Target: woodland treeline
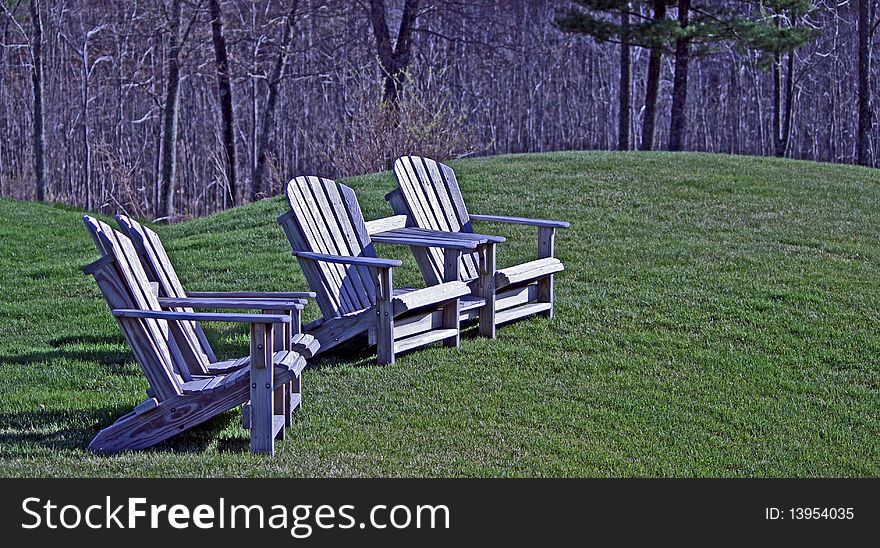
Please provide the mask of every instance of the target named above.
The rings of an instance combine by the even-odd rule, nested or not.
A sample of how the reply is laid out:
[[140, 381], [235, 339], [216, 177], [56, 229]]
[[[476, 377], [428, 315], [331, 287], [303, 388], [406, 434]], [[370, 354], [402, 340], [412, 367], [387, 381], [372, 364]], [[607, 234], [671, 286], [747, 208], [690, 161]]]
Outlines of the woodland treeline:
[[0, 196], [59, 201], [98, 211], [121, 211], [146, 218], [176, 220], [208, 213], [279, 192], [284, 182], [298, 173], [337, 177], [384, 169], [400, 153], [419, 153], [445, 159], [469, 155], [584, 149], [669, 149], [777, 156], [877, 166], [878, 133], [872, 118], [876, 69], [871, 59], [878, 22], [874, 0], [744, 1], [680, 0], [665, 1], [445, 0], [266, 0], [0, 0]]

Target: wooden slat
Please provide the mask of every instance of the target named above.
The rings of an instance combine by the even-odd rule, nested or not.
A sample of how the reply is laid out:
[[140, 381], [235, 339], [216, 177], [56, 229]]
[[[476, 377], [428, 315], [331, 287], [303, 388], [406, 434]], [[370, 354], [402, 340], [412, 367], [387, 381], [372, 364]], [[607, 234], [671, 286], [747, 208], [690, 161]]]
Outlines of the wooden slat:
[[[440, 175], [436, 161], [420, 157], [410, 157], [421, 179], [421, 190], [427, 195], [428, 199], [435, 211], [435, 216], [443, 230], [454, 232], [463, 231], [464, 227], [460, 221], [451, 201], [447, 183]], [[461, 275], [466, 279], [471, 279], [478, 276], [477, 261], [472, 254], [464, 254], [461, 260]]]
[[[412, 314], [400, 319], [395, 320], [393, 335], [395, 340], [401, 339], [430, 330], [443, 327], [443, 317], [441, 311], [426, 311], [421, 313]], [[368, 332], [368, 341], [371, 346], [377, 344], [376, 328], [373, 325]]]
[[451, 299], [455, 299], [470, 294], [470, 290], [468, 286], [465, 282], [458, 281], [456, 282], [445, 282], [439, 285], [429, 287], [416, 290], [403, 294], [396, 295], [393, 299], [393, 308], [395, 316], [426, 306], [437, 305]]
[[506, 309], [496, 313], [496, 326], [530, 315], [543, 313], [549, 310], [551, 306], [550, 303], [533, 303]]
[[[322, 182], [322, 187], [331, 211], [335, 218], [337, 223], [341, 230], [342, 241], [339, 249], [346, 249], [351, 256], [360, 256], [363, 252], [361, 241], [354, 227], [355, 223], [348, 213], [340, 191], [340, 185], [325, 178]], [[356, 275], [351, 277], [351, 281], [360, 302], [360, 308], [367, 308], [375, 304], [375, 286], [368, 268], [361, 266], [355, 266]]]
[[[398, 179], [415, 226], [435, 230], [442, 230], [435, 218], [425, 195], [420, 189], [420, 185], [410, 156], [399, 159], [401, 169], [395, 169], [395, 174]], [[442, 279], [443, 263], [441, 250], [428, 248], [426, 252], [430, 259], [436, 266], [438, 274], [438, 279]]]
[[[335, 287], [326, 276], [319, 262], [297, 259], [311, 289], [315, 290], [317, 304], [325, 317], [332, 317], [338, 315], [340, 307]], [[292, 210], [278, 218], [278, 222], [282, 227], [294, 252], [309, 250], [313, 251], [310, 245], [306, 243], [306, 238]], [[288, 193], [293, 192], [289, 188]]]
[[487, 215], [480, 215], [474, 214], [470, 216], [471, 220], [506, 223], [511, 224], [519, 224], [547, 228], [567, 228], [571, 224], [565, 221], [526, 218], [511, 216]]
[[367, 231], [367, 234], [372, 235], [380, 232], [384, 232], [389, 230], [400, 229], [406, 227], [407, 221], [406, 215], [394, 215], [396, 216], [387, 217], [365, 222], [365, 227]]
[[[316, 177], [309, 178], [310, 183], [303, 191], [316, 205], [315, 216], [323, 219], [323, 232], [332, 254], [347, 256], [357, 256], [359, 252], [359, 243], [355, 241], [350, 243], [344, 227], [348, 222], [342, 223], [328, 199], [325, 181]], [[365, 289], [360, 281], [360, 277], [356, 266], [345, 266], [340, 269], [341, 277], [341, 290], [350, 300], [352, 307], [346, 311], [357, 310], [367, 308], [372, 304], [365, 296]], [[336, 185], [331, 180], [330, 185]]]
[[[134, 253], [131, 243], [124, 236], [116, 237], [112, 228], [94, 218], [85, 216], [84, 223], [100, 251], [114, 260], [106, 262], [95, 262], [88, 270], [95, 278], [110, 307], [126, 307], [150, 309], [158, 306], [139, 261], [135, 259], [136, 267], [133, 271], [121, 241]], [[119, 324], [141, 367], [156, 397], [161, 400], [179, 394], [182, 380], [176, 373], [169, 346], [168, 327], [154, 320], [120, 320]]]
[[498, 292], [495, 299], [496, 305], [496, 311], [500, 311], [534, 301], [538, 295], [537, 284], [533, 284], [517, 287]]
[[304, 307], [301, 302], [297, 300], [293, 301], [249, 299], [237, 299], [229, 298], [225, 299], [203, 298], [158, 298], [160, 305], [168, 307], [180, 308], [187, 307], [191, 313], [194, 308], [207, 308], [230, 309], [246, 310], [247, 309], [264, 309], [269, 308], [286, 311], [295, 310], [302, 310]]
[[[135, 248], [149, 280], [160, 285], [160, 295], [168, 297], [185, 297], [186, 294], [160, 239], [153, 231], [127, 216], [116, 215], [117, 222]], [[193, 374], [203, 374], [207, 372], [207, 364], [217, 359], [199, 323], [197, 322], [179, 322], [170, 326], [183, 356]], [[181, 306], [180, 311], [186, 312], [191, 310]]]
[[376, 325], [376, 311], [374, 306], [367, 310], [339, 317], [329, 318], [308, 332], [316, 338], [320, 346], [318, 353], [325, 352], [346, 341], [367, 331], [370, 327]]
[[403, 339], [394, 342], [394, 353], [397, 354], [411, 350], [448, 339], [457, 337], [459, 332], [457, 329], [437, 329]]
[[564, 270], [564, 266], [561, 261], [555, 258], [544, 258], [499, 270], [496, 272], [496, 290], [507, 286], [538, 279], [538, 278]]
[[[406, 211], [414, 226], [425, 229], [455, 232], [472, 232], [454, 177], [450, 183], [442, 172], [442, 165], [432, 160], [413, 156], [404, 156], [395, 162], [394, 173], [398, 181]], [[443, 255], [439, 250], [418, 251], [423, 258], [433, 263], [425, 280], [432, 284], [442, 278]], [[476, 254], [466, 253], [461, 256], [461, 276], [465, 279], [472, 279], [478, 277], [478, 260]], [[419, 264], [424, 276], [428, 268]], [[458, 193], [458, 201], [454, 198]], [[437, 280], [433, 280], [436, 272]], [[389, 198], [396, 201], [395, 197]]]
[[186, 296], [194, 298], [230, 298], [234, 299], [238, 298], [247, 299], [298, 300], [304, 305], [308, 303], [308, 299], [314, 299], [317, 295], [313, 292], [280, 292], [268, 291], [264, 292], [260, 291], [188, 291]]
[[[329, 248], [325, 241], [321, 223], [316, 220], [312, 211], [317, 207], [313, 204], [309, 204], [303, 191], [303, 185], [309, 185], [307, 178], [301, 177], [290, 182], [287, 189], [287, 196], [298, 231], [299, 241], [291, 241], [295, 251], [308, 251], [320, 253], [339, 254]], [[319, 263], [312, 266], [320, 277], [310, 282], [317, 293], [319, 286], [323, 290], [324, 296], [332, 305], [332, 309], [323, 311], [326, 316], [336, 316], [353, 307], [347, 297], [341, 294], [342, 278], [336, 265]], [[308, 271], [304, 266], [304, 272], [308, 275]]]
[[[427, 285], [434, 285], [442, 281], [442, 273], [436, 263], [432, 258], [428, 248], [416, 247], [410, 247], [412, 254]], [[400, 187], [399, 186], [392, 191], [386, 194], [385, 198], [389, 203], [392, 209], [396, 214], [407, 216], [409, 225], [413, 223], [409, 209]]]

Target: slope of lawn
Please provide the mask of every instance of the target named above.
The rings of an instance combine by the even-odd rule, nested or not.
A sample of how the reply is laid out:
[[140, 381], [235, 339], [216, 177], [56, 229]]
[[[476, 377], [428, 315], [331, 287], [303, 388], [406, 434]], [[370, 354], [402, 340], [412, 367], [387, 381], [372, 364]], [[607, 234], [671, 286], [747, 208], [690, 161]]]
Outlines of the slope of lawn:
[[[97, 257], [76, 210], [0, 199], [0, 476], [878, 476], [880, 466], [880, 171], [784, 160], [693, 154], [565, 153], [498, 157], [453, 162], [472, 212], [568, 219], [573, 227], [559, 235], [557, 249], [568, 268], [557, 281], [557, 318], [526, 320], [501, 328], [496, 342], [466, 336], [459, 351], [436, 347], [403, 356], [394, 366], [378, 367], [371, 352], [354, 345], [314, 362], [304, 376], [305, 407], [274, 460], [252, 456], [236, 410], [148, 451], [103, 457], [84, 450], [92, 435], [143, 399], [146, 383], [95, 285], [79, 268]], [[287, 206], [278, 197], [180, 225], [157, 227], [186, 286], [192, 290], [301, 290], [307, 288], [275, 219]], [[537, 249], [533, 228], [480, 224], [477, 229], [509, 237], [498, 258], [503, 266], [531, 258]], [[382, 195], [393, 187], [391, 175], [386, 173], [349, 179], [369, 220], [389, 214]], [[208, 334], [224, 358], [247, 352], [245, 327], [209, 323]], [[398, 283], [417, 283], [417, 268], [409, 259], [395, 278]], [[381, 246], [381, 255], [406, 258], [408, 249]]]

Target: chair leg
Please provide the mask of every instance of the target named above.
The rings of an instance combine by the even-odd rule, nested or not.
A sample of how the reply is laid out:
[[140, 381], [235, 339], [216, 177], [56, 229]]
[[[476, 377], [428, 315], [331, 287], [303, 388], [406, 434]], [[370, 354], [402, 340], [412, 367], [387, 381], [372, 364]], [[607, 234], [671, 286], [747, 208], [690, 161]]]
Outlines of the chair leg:
[[274, 455], [274, 419], [273, 354], [272, 350], [273, 334], [272, 324], [253, 323], [251, 327], [250, 397], [251, 401], [251, 436], [250, 447], [252, 452]]
[[395, 360], [394, 349], [394, 325], [392, 295], [393, 295], [392, 272], [390, 268], [379, 268], [379, 278], [376, 311], [377, 355], [379, 365], [393, 364]]
[[273, 398], [273, 415], [284, 417], [284, 425], [279, 432], [275, 439], [284, 440], [286, 433], [286, 427], [290, 425], [290, 386], [288, 382], [283, 385], [275, 388]]
[[302, 405], [301, 377], [296, 377], [289, 385], [290, 389], [289, 396], [291, 404], [290, 407], [290, 413], [288, 418], [289, 424], [292, 424], [293, 416], [297, 409], [301, 409]]
[[[552, 319], [554, 315], [554, 277], [552, 274], [538, 280], [537, 287], [537, 302], [544, 303], [550, 303], [550, 309], [541, 314]], [[555, 252], [555, 228], [547, 228], [541, 227], [538, 231], [538, 258], [544, 258], [553, 257]]]
[[[446, 303], [442, 308], [442, 319], [443, 327], [447, 329], [456, 329], [456, 335], [443, 340], [445, 346], [458, 348], [460, 345], [460, 301], [456, 298]], [[460, 250], [444, 249], [444, 282], [457, 281], [460, 279]]]
[[479, 253], [480, 257], [480, 296], [484, 299], [485, 303], [479, 310], [479, 335], [491, 339], [496, 339], [496, 331], [495, 316], [496, 312], [495, 291], [496, 249], [494, 243], [488, 243], [481, 246]]

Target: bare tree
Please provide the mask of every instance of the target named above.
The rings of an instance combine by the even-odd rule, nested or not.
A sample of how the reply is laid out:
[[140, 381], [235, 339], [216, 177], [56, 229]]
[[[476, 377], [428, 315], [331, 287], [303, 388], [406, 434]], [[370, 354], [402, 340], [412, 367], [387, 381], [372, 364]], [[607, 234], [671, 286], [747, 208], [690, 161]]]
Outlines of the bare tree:
[[619, 95], [618, 150], [624, 151], [629, 150], [630, 146], [632, 89], [631, 82], [632, 73], [631, 64], [631, 48], [629, 40], [630, 12], [631, 5], [627, 1], [620, 13], [620, 23], [621, 29], [619, 87]]
[[209, 11], [211, 19], [212, 41], [216, 66], [216, 75], [222, 127], [222, 141], [226, 164], [225, 172], [229, 199], [232, 206], [237, 202], [237, 156], [235, 136], [235, 126], [232, 90], [229, 62], [226, 41], [223, 31], [222, 13], [219, 0], [209, 0]]
[[393, 106], [399, 98], [403, 84], [403, 77], [410, 64], [413, 44], [413, 33], [419, 10], [420, 0], [405, 0], [400, 23], [396, 39], [393, 44], [387, 21], [386, 5], [384, 0], [369, 0], [369, 17], [375, 39], [379, 62], [383, 73], [384, 87], [383, 96], [385, 101]]
[[271, 125], [274, 120], [277, 102], [279, 85], [284, 75], [292, 41], [296, 13], [298, 8], [298, 0], [294, 0], [289, 11], [284, 17], [281, 24], [281, 38], [279, 44], [279, 49], [274, 66], [267, 79], [268, 90], [266, 103], [263, 112], [258, 140], [256, 141], [255, 160], [251, 188], [251, 200], [256, 200], [263, 196], [264, 190], [263, 186], [267, 150], [271, 143], [272, 136]]
[[687, 34], [691, 7], [691, 0], [678, 0], [678, 13], [677, 17], [681, 32], [675, 43], [675, 57], [674, 76], [668, 150], [673, 151], [679, 151], [683, 149], [684, 145], [687, 120], [687, 113], [688, 75], [690, 56], [690, 47], [691, 37]]
[[858, 46], [857, 50], [858, 60], [858, 110], [857, 163], [864, 165], [869, 165], [869, 151], [870, 147], [869, 136], [873, 125], [871, 93], [871, 66], [873, 33], [875, 27], [873, 22], [874, 0], [858, 0]]
[[31, 46], [31, 63], [33, 98], [32, 105], [33, 115], [33, 142], [34, 172], [36, 183], [36, 201], [44, 201], [46, 196], [45, 160], [44, 155], [45, 147], [43, 89], [43, 33], [41, 15], [41, 6], [39, 0], [30, 0], [30, 16], [32, 25]]
[[[641, 150], [648, 151], [653, 149], [654, 136], [660, 81], [663, 50], [660, 44], [654, 44], [650, 51], [646, 75], [645, 105], [641, 139]], [[667, 11], [666, 0], [653, 0], [653, 18], [655, 22], [665, 21]]]

